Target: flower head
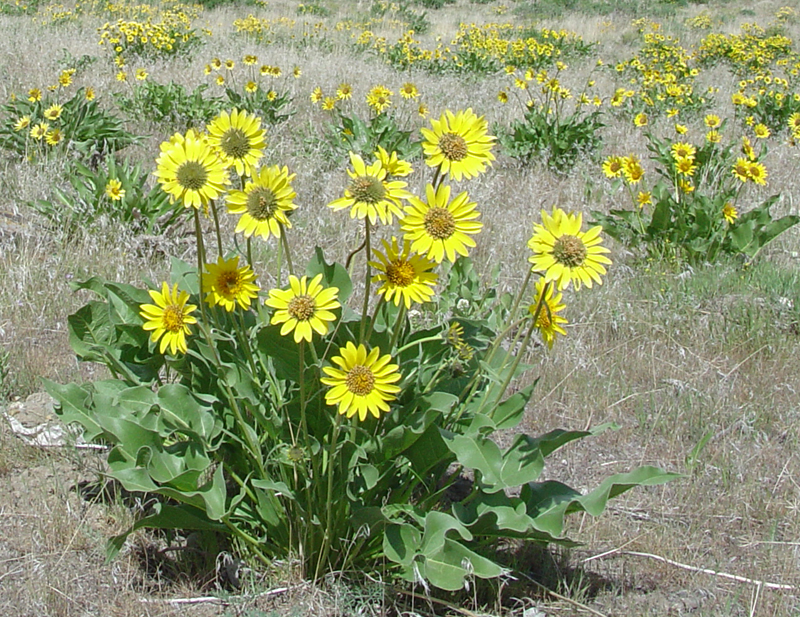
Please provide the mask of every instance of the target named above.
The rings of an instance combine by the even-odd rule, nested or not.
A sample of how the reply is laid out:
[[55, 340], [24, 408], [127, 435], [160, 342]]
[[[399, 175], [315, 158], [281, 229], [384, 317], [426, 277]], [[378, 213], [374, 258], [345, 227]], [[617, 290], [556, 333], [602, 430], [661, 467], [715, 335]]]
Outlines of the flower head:
[[559, 208], [554, 207], [551, 215], [542, 210], [542, 224], [534, 224], [534, 233], [527, 245], [534, 253], [529, 259], [534, 270], [544, 272], [544, 282], [556, 281], [559, 290], [565, 289], [573, 280], [577, 290], [583, 284], [591, 288], [593, 281], [602, 284], [601, 275], [607, 273], [603, 265], [612, 263], [605, 255], [609, 250], [601, 245], [601, 226], [596, 226], [585, 232], [581, 232], [582, 214], [568, 214]]
[[396, 177], [403, 177], [407, 176], [412, 172], [412, 168], [411, 164], [404, 160], [398, 158], [397, 152], [393, 151], [389, 154], [383, 147], [379, 146], [375, 154], [376, 159], [380, 161], [381, 165], [386, 171], [388, 175]]
[[322, 368], [327, 376], [319, 380], [332, 388], [325, 395], [326, 404], [338, 407], [338, 413], [349, 418], [357, 414], [360, 421], [364, 421], [369, 413], [378, 419], [381, 412], [388, 412], [390, 408], [388, 403], [395, 400], [401, 388], [395, 384], [401, 379], [398, 364], [391, 364], [392, 358], [387, 354], [382, 356], [379, 348], [374, 348], [368, 353], [366, 348], [362, 343], [356, 347], [355, 343], [349, 342], [339, 350], [340, 355], [332, 357], [332, 362], [339, 368], [328, 366]]
[[269, 291], [269, 298], [264, 302], [267, 306], [277, 309], [273, 315], [270, 324], [283, 324], [280, 333], [285, 335], [293, 331], [295, 343], [299, 343], [303, 340], [310, 342], [314, 331], [323, 336], [328, 333], [330, 323], [337, 318], [332, 311], [341, 306], [337, 298], [339, 289], [335, 287], [325, 288], [321, 285], [322, 274], [318, 274], [309, 282], [307, 275], [299, 279], [293, 275], [289, 276], [290, 289], [273, 289]]
[[119, 201], [123, 199], [125, 195], [125, 191], [122, 187], [121, 181], [115, 178], [110, 178], [107, 183], [105, 189], [105, 193], [108, 198], [113, 201]]
[[287, 214], [298, 207], [292, 202], [296, 194], [290, 185], [296, 174], [289, 174], [288, 168], [276, 166], [262, 168], [247, 181], [243, 190], [233, 190], [229, 192], [226, 200], [228, 213], [241, 215], [234, 233], [243, 233], [248, 238], [254, 234], [266, 240], [272, 235], [279, 238], [283, 227], [292, 228]]
[[454, 262], [457, 254], [464, 256], [468, 254], [467, 248], [477, 246], [471, 236], [480, 232], [483, 224], [475, 220], [481, 215], [475, 210], [477, 203], [469, 201], [468, 192], [463, 192], [450, 201], [451, 187], [443, 183], [436, 189], [429, 183], [426, 188], [426, 202], [414, 196], [410, 197], [405, 216], [401, 222], [401, 227], [405, 234], [405, 239], [412, 242], [411, 250], [424, 256], [440, 264], [446, 256], [449, 261]]
[[147, 331], [152, 331], [150, 340], [154, 343], [161, 339], [159, 351], [164, 354], [168, 347], [173, 355], [179, 352], [185, 354], [187, 350], [186, 335], [190, 333], [189, 325], [197, 323], [197, 319], [190, 315], [198, 307], [187, 304], [190, 295], [184, 291], [179, 291], [176, 283], [170, 291], [168, 284], [164, 281], [161, 291], [149, 290], [150, 295], [155, 304], [144, 304], [140, 306], [140, 315], [145, 321], [142, 327]]
[[387, 171], [379, 160], [368, 166], [359, 155], [351, 152], [350, 157], [352, 169], [347, 172], [351, 179], [345, 191], [344, 196], [329, 203], [328, 207], [336, 211], [349, 207], [351, 218], [368, 219], [374, 225], [379, 217], [383, 224], [391, 224], [394, 216], [402, 217], [401, 200], [409, 199], [412, 195], [405, 190], [407, 183], [400, 181], [386, 181]]
[[610, 156], [602, 163], [602, 169], [605, 176], [610, 179], [616, 178], [623, 174], [624, 170], [624, 158], [617, 156]]
[[549, 284], [540, 278], [536, 283], [536, 295], [535, 300], [529, 307], [530, 314], [536, 317], [535, 326], [539, 331], [543, 339], [550, 349], [554, 346], [555, 334], [567, 335], [562, 325], [567, 323], [567, 319], [557, 314], [567, 306], [561, 303], [563, 294], [559, 291], [556, 295], [554, 291], [554, 284]]
[[733, 224], [738, 217], [738, 211], [730, 202], [726, 202], [723, 207], [722, 212], [723, 217], [729, 224]]
[[448, 110], [443, 113], [439, 120], [431, 119], [432, 129], [422, 128], [421, 130], [424, 140], [422, 145], [427, 164], [432, 167], [439, 167], [442, 173], [447, 174], [459, 181], [464, 177], [468, 179], [475, 177], [484, 172], [495, 158], [491, 151], [495, 137], [488, 134], [488, 125], [484, 117], [475, 115], [471, 109], [454, 114]]
[[376, 293], [383, 294], [386, 301], [393, 301], [398, 307], [402, 301], [408, 310], [412, 302], [423, 303], [429, 301], [433, 296], [433, 288], [439, 276], [431, 270], [436, 266], [434, 262], [423, 256], [410, 252], [410, 244], [408, 240], [404, 240], [402, 250], [399, 248], [397, 239], [393, 237], [391, 243], [382, 239], [383, 251], [377, 250], [373, 251], [378, 260], [369, 263], [379, 273], [371, 280], [382, 283]]
[[224, 190], [224, 186], [229, 181], [223, 164], [216, 152], [202, 136], [197, 136], [191, 128], [185, 136], [179, 133], [175, 134], [171, 140], [161, 144], [161, 152], [157, 160], [156, 176], [164, 191], [169, 194], [172, 200], [182, 202], [184, 206], [198, 209], [202, 206], [207, 206], [210, 201], [217, 198]]
[[54, 104], [49, 107], [43, 112], [44, 117], [48, 120], [54, 121], [58, 119], [61, 115], [63, 109], [61, 105], [57, 104]]
[[250, 175], [260, 159], [266, 146], [265, 137], [265, 130], [261, 128], [261, 119], [243, 110], [233, 109], [230, 114], [226, 111], [221, 112], [207, 127], [209, 134], [208, 142], [217, 149], [227, 168], [234, 167], [239, 176]]
[[252, 300], [257, 297], [259, 287], [253, 283], [255, 275], [249, 265], [238, 266], [239, 256], [226, 260], [219, 256], [216, 264], [209, 263], [205, 264], [205, 272], [203, 272], [203, 288], [208, 291], [205, 300], [211, 306], [220, 306], [231, 313], [237, 304], [243, 309], [249, 309]]

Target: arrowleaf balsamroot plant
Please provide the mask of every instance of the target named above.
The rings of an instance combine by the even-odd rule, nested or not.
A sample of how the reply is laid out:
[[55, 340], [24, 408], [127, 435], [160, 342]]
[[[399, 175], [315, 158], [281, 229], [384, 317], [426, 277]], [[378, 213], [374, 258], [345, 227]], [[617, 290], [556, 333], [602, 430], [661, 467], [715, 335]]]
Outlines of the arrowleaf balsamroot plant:
[[[75, 285], [99, 296], [70, 317], [71, 340], [80, 359], [105, 363], [113, 378], [81, 385], [47, 384], [65, 421], [81, 425], [86, 439], [109, 444], [108, 475], [128, 489], [161, 497], [127, 532], [109, 540], [110, 555], [120, 550], [129, 534], [139, 528], [190, 529], [227, 536], [241, 554], [263, 564], [294, 558], [305, 576], [318, 578], [331, 571], [372, 569], [447, 590], [461, 589], [469, 577], [495, 578], [507, 571], [494, 549], [501, 542], [565, 543], [563, 518], [574, 511], [600, 515], [608, 499], [636, 486], [660, 484], [675, 476], [651, 466], [609, 477], [586, 495], [559, 482], [539, 480], [547, 456], [568, 443], [594, 434], [583, 430], [553, 430], [536, 438], [520, 432], [504, 450], [491, 438], [494, 431], [517, 428], [534, 392], [534, 382], [507, 396], [508, 387], [530, 368], [523, 363], [537, 334], [550, 348], [565, 333], [566, 292], [602, 283], [608, 263], [599, 227], [583, 231], [581, 216], [556, 207], [544, 213], [529, 242], [531, 264], [515, 295], [485, 293], [467, 255], [481, 233], [479, 206], [463, 191], [454, 196], [449, 180], [477, 177], [492, 164], [494, 141], [483, 118], [470, 111], [446, 112], [423, 133], [422, 146], [433, 173], [422, 198], [409, 193], [401, 177], [415, 172], [397, 153], [379, 150], [366, 159], [353, 152], [345, 194], [329, 204], [331, 217], [346, 208], [364, 240], [348, 257], [348, 268], [364, 277], [359, 295], [345, 265], [327, 261], [320, 248], [302, 272], [293, 269], [289, 216], [296, 207], [288, 168], [258, 167], [265, 138], [258, 119], [234, 109], [211, 122], [208, 136], [191, 130], [162, 144], [155, 175], [177, 210], [195, 218], [198, 263], [174, 260], [171, 279], [150, 290], [93, 278]], [[272, 290], [257, 285], [263, 265], [252, 261], [252, 241], [276, 242], [281, 255]], [[247, 239], [243, 248], [221, 236], [219, 222], [223, 200]], [[450, 488], [467, 477], [469, 494], [457, 500]], [[202, 216], [213, 218], [216, 238], [203, 237]], [[460, 309], [463, 299], [484, 299], [468, 314]]]

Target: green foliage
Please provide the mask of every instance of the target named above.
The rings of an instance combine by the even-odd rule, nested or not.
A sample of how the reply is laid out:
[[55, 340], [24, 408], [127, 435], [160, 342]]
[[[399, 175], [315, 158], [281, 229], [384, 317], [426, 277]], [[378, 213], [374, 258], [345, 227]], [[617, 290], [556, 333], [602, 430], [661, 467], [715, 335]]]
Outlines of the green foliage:
[[296, 11], [298, 15], [311, 15], [323, 17], [326, 17], [330, 15], [330, 10], [321, 3], [316, 1], [309, 3], [301, 3], [297, 5]]
[[[608, 214], [592, 211], [596, 224], [601, 224], [607, 234], [633, 248], [642, 248], [651, 256], [685, 260], [692, 264], [714, 262], [724, 254], [742, 254], [752, 258], [770, 241], [800, 221], [796, 214], [775, 219], [769, 211], [780, 196], [774, 196], [741, 215], [734, 209], [745, 184], [731, 173], [736, 158], [732, 144], [724, 147], [707, 142], [695, 152], [693, 163], [696, 168], [689, 173], [680, 173], [670, 140], [661, 140], [648, 134], [649, 146], [661, 177], [651, 189], [651, 208], [639, 207], [628, 180], [621, 173], [615, 184], [617, 191], [625, 186], [633, 204], [633, 210], [613, 209]], [[758, 163], [759, 156], [753, 152], [751, 160], [738, 158], [747, 163]], [[725, 216], [726, 207], [736, 217], [729, 221]], [[627, 163], [621, 159], [622, 168]]]
[[409, 3], [404, 1], [396, 2], [389, 2], [385, 0], [379, 0], [370, 4], [370, 13], [373, 17], [390, 19], [399, 21], [405, 24], [407, 30], [412, 30], [418, 34], [424, 34], [428, 32], [431, 26], [430, 22], [427, 18], [427, 13], [424, 11], [420, 13], [410, 8]]
[[529, 108], [526, 112], [523, 120], [514, 121], [507, 131], [499, 132], [499, 140], [508, 155], [526, 164], [543, 162], [553, 172], [567, 175], [581, 158], [595, 156], [602, 143], [600, 131], [604, 125], [599, 111], [586, 112], [577, 110], [564, 118], [537, 108]]
[[148, 80], [134, 85], [130, 93], [125, 92], [114, 94], [115, 101], [120, 110], [136, 121], [146, 120], [158, 123], [164, 123], [181, 130], [205, 125], [226, 106], [221, 97], [211, 97], [206, 94], [209, 85], [203, 84], [196, 87], [189, 93], [184, 86], [172, 82], [161, 84]]
[[411, 159], [421, 154], [421, 142], [413, 138], [414, 132], [407, 130], [403, 130], [398, 124], [394, 116], [389, 113], [376, 114], [366, 121], [359, 118], [356, 114], [348, 115], [337, 109], [336, 122], [328, 125], [326, 132], [327, 140], [335, 150], [341, 154], [351, 152], [370, 157], [380, 146], [388, 152], [396, 152], [401, 159]]
[[226, 88], [226, 95], [228, 102], [225, 107], [233, 106], [241, 110], [245, 110], [253, 114], [259, 115], [266, 123], [274, 126], [287, 120], [297, 111], [292, 107], [293, 98], [287, 90], [281, 93], [274, 90], [264, 90], [259, 86], [255, 91], [240, 93], [230, 88]]
[[[85, 160], [96, 160], [137, 142], [138, 138], [124, 129], [120, 119], [101, 108], [97, 100], [86, 100], [86, 90], [82, 88], [62, 104], [55, 97], [47, 96], [37, 101], [18, 97], [0, 108], [0, 146], [28, 159], [47, 155], [54, 150], [71, 152]], [[45, 122], [51, 131], [58, 129], [62, 138], [54, 147], [47, 143], [45, 134], [38, 139], [31, 134], [32, 127]], [[45, 113], [54, 103], [62, 105], [60, 116], [53, 120], [46, 118]], [[20, 128], [21, 119], [27, 119], [25, 126]]]
[[[171, 225], [180, 214], [170, 202], [168, 195], [149, 182], [149, 174], [141, 170], [141, 163], [131, 165], [126, 159], [119, 163], [110, 155], [98, 169], [93, 169], [77, 161], [69, 176], [70, 190], [54, 188], [55, 198], [48, 200], [36, 200], [28, 204], [58, 227], [69, 232], [91, 226], [101, 220], [124, 225], [139, 233], [153, 234], [162, 231]], [[119, 200], [112, 199], [106, 192], [110, 180], [118, 180], [124, 193]]]
[[[539, 290], [534, 313], [527, 302], [532, 271], [514, 295], [486, 288], [469, 258], [459, 256], [440, 276], [438, 296], [428, 289], [413, 316], [404, 302], [386, 301], [386, 293], [369, 302], [378, 264], [367, 259], [363, 277], [366, 300], [350, 303], [355, 285], [345, 265], [328, 261], [318, 247], [304, 272], [328, 292], [299, 289], [305, 283], [293, 279], [289, 288], [270, 290], [269, 311], [256, 296], [228, 307], [201, 304], [220, 292], [220, 276], [198, 276], [207, 259], [199, 210], [176, 207], [180, 212], [193, 212], [197, 231], [198, 267], [174, 258], [167, 294], [95, 278], [73, 285], [76, 290], [92, 291], [94, 299], [68, 318], [70, 342], [79, 360], [105, 364], [113, 377], [95, 383], [62, 385], [45, 382], [63, 421], [82, 427], [85, 439], [109, 445], [107, 474], [127, 490], [157, 496], [157, 506], [108, 543], [108, 555], [116, 555], [131, 532], [143, 528], [195, 530], [228, 535], [240, 552], [268, 564], [277, 560], [298, 559], [305, 575], [317, 579], [331, 572], [372, 569], [380, 564], [393, 575], [445, 590], [458, 590], [478, 579], [494, 579], [507, 572], [496, 558], [497, 545], [510, 541], [572, 545], [565, 533], [565, 516], [577, 512], [600, 515], [608, 500], [632, 488], [660, 484], [677, 476], [649, 466], [613, 476], [585, 494], [553, 480], [541, 480], [547, 457], [566, 445], [604, 430], [551, 430], [535, 438], [518, 430], [537, 381], [519, 381], [531, 367], [524, 362], [544, 304], [544, 292]], [[297, 314], [298, 301], [321, 299], [323, 293], [337, 299], [314, 313], [319, 323]], [[219, 229], [218, 208], [211, 206], [220, 260], [227, 258]], [[372, 259], [370, 226], [366, 223], [365, 240], [350, 258], [363, 251]], [[181, 336], [177, 355], [170, 354], [165, 334]], [[507, 447], [498, 446], [497, 431], [517, 432]], [[288, 258], [290, 247], [284, 231], [282, 251]], [[279, 269], [274, 275], [281, 287], [285, 276]], [[282, 311], [296, 321], [281, 323]], [[297, 325], [309, 325], [307, 339]], [[384, 190], [370, 180], [369, 189]], [[513, 381], [520, 387], [507, 395]]]

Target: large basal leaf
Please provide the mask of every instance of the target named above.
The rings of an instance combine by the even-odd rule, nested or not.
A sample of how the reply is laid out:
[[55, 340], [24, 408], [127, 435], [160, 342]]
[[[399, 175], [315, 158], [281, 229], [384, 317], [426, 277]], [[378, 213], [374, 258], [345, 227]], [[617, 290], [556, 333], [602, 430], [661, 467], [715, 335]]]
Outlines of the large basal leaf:
[[352, 283], [346, 269], [340, 264], [335, 262], [330, 264], [326, 262], [321, 247], [316, 247], [314, 256], [308, 263], [306, 267], [306, 272], [310, 279], [320, 273], [323, 275], [323, 286], [328, 287], [336, 287], [339, 289], [338, 296], [339, 301], [343, 306], [352, 293]]

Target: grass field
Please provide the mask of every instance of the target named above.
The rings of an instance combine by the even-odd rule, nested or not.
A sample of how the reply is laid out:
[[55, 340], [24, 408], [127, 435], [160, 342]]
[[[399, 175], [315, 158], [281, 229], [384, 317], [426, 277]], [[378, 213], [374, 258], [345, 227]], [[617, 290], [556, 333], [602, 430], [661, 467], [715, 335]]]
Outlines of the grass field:
[[[529, 268], [527, 243], [543, 209], [581, 212], [586, 223], [617, 209], [652, 213], [641, 194], [657, 199], [658, 156], [646, 134], [703, 148], [717, 116], [732, 158], [760, 164], [767, 177], [739, 177], [728, 166], [676, 177], [683, 200], [708, 191], [719, 239], [732, 232], [714, 196], [733, 186], [738, 221], [775, 194], [772, 219], [798, 214], [800, 158], [800, 11], [780, 2], [494, 1], [368, 2], [321, 0], [312, 3], [207, 1], [200, 5], [71, 2], [57, 5], [0, 0], [0, 102], [0, 197], [0, 405], [30, 424], [54, 420], [40, 379], [66, 384], [108, 378], [104, 365], [78, 362], [69, 342], [68, 317], [90, 300], [89, 291], [72, 291], [70, 284], [96, 276], [133, 285], [168, 280], [173, 256], [193, 264], [197, 257], [191, 216], [157, 202], [156, 161], [161, 143], [246, 100], [260, 100], [267, 132], [264, 165], [288, 165], [297, 197], [290, 236], [295, 263], [306, 263], [320, 245], [328, 258], [343, 262], [361, 237], [350, 217], [326, 207], [344, 191], [350, 150], [372, 151], [379, 142], [405, 148], [416, 169], [426, 169], [420, 153], [408, 144], [446, 110], [472, 109], [496, 136], [495, 161], [468, 186], [484, 226], [470, 255], [486, 283], [500, 292], [517, 290]], [[575, 513], [564, 530], [577, 547], [513, 553], [511, 576], [498, 588], [427, 595], [423, 585], [380, 586], [375, 577], [346, 571], [310, 584], [287, 561], [253, 569], [241, 590], [219, 589], [221, 553], [197, 560], [190, 542], [174, 550], [160, 533], [136, 531], [114, 561], [104, 561], [106, 539], [126, 529], [147, 506], [122, 492], [93, 490], [107, 469], [103, 454], [91, 449], [30, 447], [0, 421], [0, 613], [19, 615], [433, 615], [791, 616], [800, 613], [800, 232], [793, 226], [759, 250], [721, 252], [677, 235], [624, 242], [606, 238], [612, 262], [601, 286], [565, 292], [567, 326], [552, 348], [536, 343], [523, 359], [533, 367], [513, 388], [539, 380], [519, 429], [536, 434], [559, 428], [579, 430], [611, 423], [615, 427], [566, 447], [550, 458], [543, 475], [586, 492], [611, 474], [650, 464], [683, 476], [667, 484], [634, 489], [614, 500], [599, 518]], [[20, 121], [33, 88], [49, 103], [84, 105], [91, 87], [98, 115], [37, 139]], [[526, 115], [526, 100], [554, 107], [538, 119], [574, 118], [565, 142], [546, 132], [513, 138]], [[75, 179], [107, 169], [109, 154], [128, 170], [127, 202], [106, 195], [106, 180], [81, 194]], [[265, 290], [273, 285], [280, 253], [274, 240], [252, 246]], [[604, 162], [616, 156], [639, 160], [644, 178], [604, 174]], [[393, 119], [381, 142], [377, 130], [342, 123], [350, 117]], [[390, 89], [390, 106], [381, 113], [365, 101], [378, 85]], [[120, 27], [146, 23], [164, 26], [114, 43]], [[539, 42], [523, 59], [507, 42], [522, 33]], [[423, 175], [408, 177], [409, 191], [424, 193]], [[750, 158], [741, 148], [743, 135], [758, 151]], [[232, 237], [236, 221], [228, 216], [221, 230]], [[208, 601], [180, 604], [169, 600], [203, 597]], [[592, 113], [595, 124], [574, 127]]]

